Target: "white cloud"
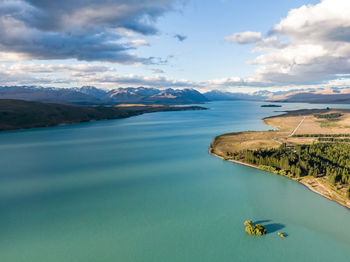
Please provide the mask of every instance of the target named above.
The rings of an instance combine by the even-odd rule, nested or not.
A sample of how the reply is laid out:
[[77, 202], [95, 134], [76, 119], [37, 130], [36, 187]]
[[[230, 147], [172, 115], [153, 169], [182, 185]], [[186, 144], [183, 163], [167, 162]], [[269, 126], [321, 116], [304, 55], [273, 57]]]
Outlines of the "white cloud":
[[[199, 88], [203, 85], [199, 82], [191, 81], [183, 79], [173, 79], [161, 76], [143, 76], [131, 74], [125, 75], [119, 75], [114, 67], [95, 64], [89, 64], [85, 63], [81, 64], [63, 64], [53, 65], [29, 63], [17, 63], [10, 65], [0, 64], [0, 85], [37, 85], [48, 86], [65, 84], [65, 86], [78, 85], [86, 85], [86, 84], [99, 86], [114, 87], [140, 86], [161, 88], [174, 87], [181, 87], [185, 88], [190, 87], [195, 87]], [[162, 73], [162, 70], [157, 70], [157, 73]]]
[[262, 39], [262, 35], [261, 32], [254, 32], [248, 31], [246, 32], [242, 32], [233, 34], [232, 36], [228, 36], [224, 38], [224, 41], [230, 43], [246, 44], [255, 43], [261, 40]]
[[[346, 0], [324, 0], [316, 5], [309, 5], [294, 9], [289, 12], [286, 18], [282, 19], [280, 23], [274, 26], [270, 33], [273, 37], [257, 42], [253, 51], [259, 51], [264, 53], [248, 63], [262, 65], [255, 72], [253, 76], [260, 81], [281, 84], [289, 84], [293, 83], [298, 84], [326, 81], [337, 78], [339, 74], [350, 74], [350, 1]], [[290, 40], [287, 42], [279, 42], [278, 37], [285, 37]]]
[[[255, 45], [251, 52], [262, 52], [256, 58], [246, 63], [258, 66], [248, 82], [244, 79], [240, 82], [249, 86], [249, 83], [261, 84], [261, 86], [265, 86], [269, 84], [272, 86], [309, 85], [322, 83], [327, 84], [330, 80], [339, 78], [339, 75], [345, 75], [350, 74], [350, 0], [323, 0], [315, 5], [305, 5], [299, 8], [293, 9], [289, 12], [287, 16], [283, 19], [270, 30], [268, 38], [263, 38], [261, 33], [248, 31], [249, 32], [237, 33], [225, 38], [225, 42], [233, 42], [239, 44], [243, 44], [254, 43]], [[233, 81], [227, 81], [228, 84]]]
[[0, 62], [14, 62], [27, 60], [30, 58], [27, 55], [19, 53], [13, 52], [1, 52], [0, 50]]
[[13, 74], [24, 73], [70, 73], [77, 72], [92, 73], [96, 72], [97, 73], [104, 72], [115, 71], [114, 67], [106, 66], [102, 65], [88, 64], [47, 64], [25, 63], [16, 63], [11, 65], [0, 65], [0, 69], [5, 72]]
[[256, 52], [262, 52], [267, 51], [273, 49], [280, 49], [284, 48], [288, 46], [288, 44], [289, 43], [280, 41], [276, 36], [272, 37], [271, 37], [263, 39], [260, 40], [255, 43], [256, 45], [254, 49], [251, 51]]
[[[159, 88], [195, 88], [202, 91], [217, 89], [236, 92], [251, 92], [260, 89], [271, 90], [271, 87], [276, 90], [285, 90], [309, 88], [342, 87], [346, 87], [350, 86], [350, 75], [341, 75], [337, 80], [331, 80], [327, 83], [307, 84], [309, 85], [297, 84], [273, 83], [267, 78], [262, 79], [255, 76], [246, 78], [236, 77], [222, 78], [205, 81], [192, 81], [185, 79], [175, 79], [158, 75], [146, 76], [132, 74], [122, 75], [118, 74], [114, 67], [110, 67], [98, 64], [79, 63], [77, 64], [59, 64], [53, 65], [29, 63], [18, 63], [10, 65], [0, 64], [0, 85], [32, 85], [64, 87], [91, 85], [108, 89], [119, 87], [135, 87], [139, 86]], [[283, 76], [283, 70], [276, 67], [275, 72], [270, 78], [277, 78]], [[260, 71], [257, 75], [263, 75], [265, 68], [261, 66]]]
[[282, 19], [280, 23], [274, 26], [271, 32], [273, 34], [286, 35], [294, 41], [303, 42], [314, 42], [315, 40], [330, 41], [349, 42], [350, 38], [350, 1], [346, 0], [324, 0], [319, 3], [320, 4], [304, 6], [296, 9], [292, 9], [288, 14], [286, 18]]
[[144, 46], [149, 46], [149, 44], [146, 40], [140, 39], [136, 39], [138, 40], [133, 40], [128, 43], [129, 46], [137, 47]]
[[106, 73], [115, 73], [115, 68], [107, 66], [92, 64], [74, 64], [70, 65], [64, 64], [49, 64], [21, 63], [16, 63], [10, 65], [0, 64], [0, 85], [45, 85], [60, 84], [64, 83], [69, 85], [78, 79], [86, 77], [86, 78]]

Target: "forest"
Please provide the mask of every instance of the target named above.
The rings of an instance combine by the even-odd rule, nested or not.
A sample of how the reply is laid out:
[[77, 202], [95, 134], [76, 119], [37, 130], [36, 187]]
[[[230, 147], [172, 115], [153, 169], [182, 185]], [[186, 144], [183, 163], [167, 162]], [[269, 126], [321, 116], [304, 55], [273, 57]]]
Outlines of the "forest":
[[[350, 182], [350, 144], [344, 143], [317, 143], [317, 142], [310, 145], [298, 145], [294, 147], [290, 147], [283, 143], [278, 149], [243, 150], [238, 152], [226, 152], [226, 158], [236, 160], [255, 165], [264, 170], [272, 172], [277, 174], [289, 176], [297, 178], [305, 176], [321, 177], [326, 176], [333, 185], [339, 184], [337, 185], [347, 186]], [[348, 188], [347, 193], [350, 197], [350, 188]]]

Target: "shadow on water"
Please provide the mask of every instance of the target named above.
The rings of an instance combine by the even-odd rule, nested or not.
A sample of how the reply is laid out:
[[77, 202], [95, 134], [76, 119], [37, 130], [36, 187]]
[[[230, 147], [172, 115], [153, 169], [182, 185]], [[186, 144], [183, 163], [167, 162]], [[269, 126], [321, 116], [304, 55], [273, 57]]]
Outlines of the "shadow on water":
[[[285, 229], [285, 225], [280, 223], [270, 223], [273, 221], [270, 219], [263, 219], [261, 220], [253, 221], [253, 225], [260, 224], [261, 224], [266, 228], [267, 234], [275, 233], [276, 232], [280, 232], [284, 227]], [[287, 233], [283, 233], [283, 235], [287, 237], [288, 235]]]
[[266, 227], [267, 233], [267, 234], [274, 233], [281, 230], [281, 229], [285, 228], [285, 225], [278, 223], [271, 223], [269, 224], [264, 225], [265, 229]]
[[272, 221], [269, 219], [267, 220], [262, 220], [254, 221], [254, 224], [261, 224], [266, 223]]

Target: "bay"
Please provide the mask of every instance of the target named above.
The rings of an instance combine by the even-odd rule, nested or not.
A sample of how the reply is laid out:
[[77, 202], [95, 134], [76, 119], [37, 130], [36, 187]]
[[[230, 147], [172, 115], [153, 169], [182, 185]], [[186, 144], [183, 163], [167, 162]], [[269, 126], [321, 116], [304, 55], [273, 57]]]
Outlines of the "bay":
[[[208, 110], [152, 113], [126, 119], [96, 122], [75, 125], [0, 133], [0, 261], [9, 262], [116, 261], [120, 262], [189, 261], [348, 261], [350, 253], [350, 211], [310, 191], [302, 185], [282, 177], [240, 165], [223, 161], [208, 154], [208, 147], [213, 137], [222, 133], [251, 130], [269, 130], [260, 120], [264, 117], [277, 114], [276, 110], [286, 110], [329, 107], [350, 108], [345, 105], [321, 105], [285, 103], [282, 108], [261, 108], [261, 102], [232, 101], [207, 103]], [[262, 222], [270, 233], [262, 237], [247, 236], [242, 223], [248, 219]], [[277, 232], [285, 232], [288, 236], [285, 240], [277, 236]]]

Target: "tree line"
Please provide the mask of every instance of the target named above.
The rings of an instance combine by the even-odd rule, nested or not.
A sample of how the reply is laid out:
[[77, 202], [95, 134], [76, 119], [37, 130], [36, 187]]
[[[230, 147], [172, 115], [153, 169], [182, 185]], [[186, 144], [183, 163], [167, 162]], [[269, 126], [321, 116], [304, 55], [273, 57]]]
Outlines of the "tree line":
[[333, 120], [337, 119], [342, 116], [344, 115], [340, 113], [330, 113], [328, 114], [318, 114], [314, 115], [316, 118], [321, 119]]
[[323, 142], [350, 142], [350, 138], [341, 138], [325, 137], [320, 137], [319, 136], [318, 141]]
[[[243, 150], [238, 152], [226, 152], [226, 157], [258, 166], [263, 169], [277, 174], [289, 176], [297, 178], [307, 176], [311, 176], [315, 177], [326, 176], [333, 185], [339, 184], [342, 185], [350, 184], [350, 144], [342, 143], [314, 143], [310, 145], [298, 145], [294, 147], [287, 147], [286, 144], [282, 144], [278, 149]], [[350, 198], [350, 188], [348, 188], [347, 193]]]
[[294, 134], [293, 137], [350, 137], [350, 134]]

